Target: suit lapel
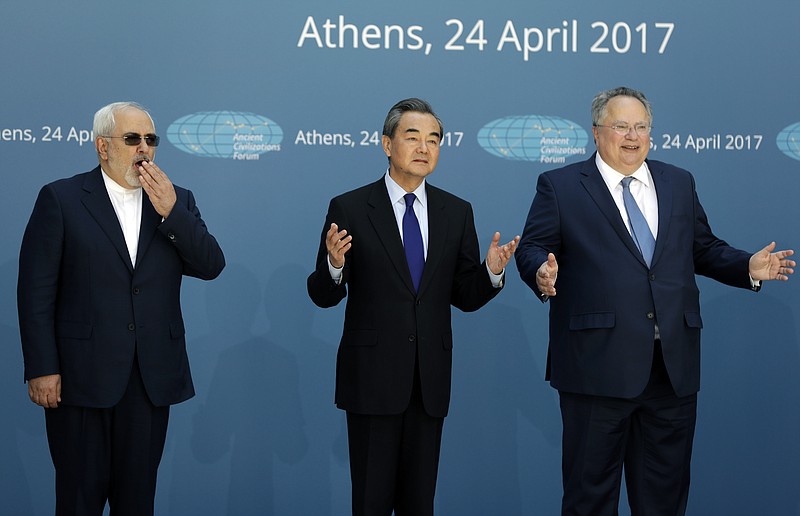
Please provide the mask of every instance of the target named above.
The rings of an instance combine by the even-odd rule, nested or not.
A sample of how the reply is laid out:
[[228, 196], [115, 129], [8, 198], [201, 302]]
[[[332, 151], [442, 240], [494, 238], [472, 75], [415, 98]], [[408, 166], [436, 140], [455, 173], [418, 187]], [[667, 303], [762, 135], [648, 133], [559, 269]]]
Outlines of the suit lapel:
[[623, 221], [619, 210], [610, 193], [608, 187], [602, 177], [596, 165], [594, 154], [590, 159], [585, 162], [581, 171], [582, 177], [581, 182], [586, 190], [627, 248], [639, 259], [642, 264], [646, 266], [645, 262], [633, 239]]
[[157, 227], [161, 222], [161, 216], [156, 211], [146, 192], [142, 192], [142, 212], [137, 253], [137, 264], [141, 263], [144, 256], [153, 238], [157, 231]]
[[659, 218], [658, 221], [658, 234], [651, 264], [656, 263], [665, 245], [668, 235], [671, 217], [672, 205], [672, 195], [673, 193], [669, 178], [662, 168], [653, 162], [647, 161], [648, 166], [655, 186], [657, 197]]
[[431, 282], [434, 276], [436, 270], [444, 253], [447, 230], [447, 219], [444, 215], [445, 204], [440, 192], [426, 183], [426, 187], [428, 218], [428, 250], [422, 277], [420, 283], [419, 293], [422, 294]]
[[[415, 291], [406, 259], [404, 249], [395, 217], [390, 201], [384, 177], [373, 184], [368, 200], [369, 209], [368, 216], [382, 245], [385, 249], [389, 259], [408, 288], [413, 292]], [[423, 283], [425, 277], [423, 272]]]
[[101, 174], [101, 170], [99, 166], [87, 176], [82, 189], [87, 193], [82, 199], [83, 204], [109, 239], [115, 249], [130, 271], [133, 272], [133, 266], [120, 224], [110, 200]]

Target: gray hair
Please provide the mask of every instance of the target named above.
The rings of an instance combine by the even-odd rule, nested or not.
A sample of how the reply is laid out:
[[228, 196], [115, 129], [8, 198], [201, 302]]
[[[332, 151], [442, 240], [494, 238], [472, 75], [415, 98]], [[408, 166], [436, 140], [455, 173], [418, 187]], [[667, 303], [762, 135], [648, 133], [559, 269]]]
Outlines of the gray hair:
[[406, 112], [417, 112], [432, 115], [436, 120], [439, 126], [440, 137], [444, 137], [443, 128], [443, 124], [441, 120], [427, 101], [417, 98], [409, 98], [398, 102], [390, 109], [386, 117], [383, 128], [383, 135], [392, 138], [394, 134], [402, 116]]
[[114, 132], [116, 125], [115, 114], [128, 109], [136, 109], [146, 113], [155, 127], [152, 117], [146, 108], [136, 102], [128, 101], [123, 102], [115, 102], [107, 105], [101, 108], [95, 113], [93, 121], [93, 133], [95, 137], [102, 136], [110, 136]]
[[600, 125], [606, 114], [606, 110], [608, 102], [615, 97], [620, 96], [625, 96], [635, 98], [643, 104], [648, 118], [648, 122], [652, 125], [653, 117], [651, 105], [643, 93], [634, 89], [626, 87], [619, 87], [601, 92], [594, 97], [591, 107], [592, 126]]

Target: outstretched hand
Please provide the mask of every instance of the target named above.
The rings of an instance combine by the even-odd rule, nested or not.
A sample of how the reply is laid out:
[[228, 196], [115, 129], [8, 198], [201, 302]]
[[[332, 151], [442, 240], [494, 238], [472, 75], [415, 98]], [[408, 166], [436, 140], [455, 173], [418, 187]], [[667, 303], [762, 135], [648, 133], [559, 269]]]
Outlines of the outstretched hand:
[[500, 237], [500, 232], [495, 232], [486, 257], [486, 262], [491, 272], [496, 275], [501, 274], [513, 255], [520, 240], [520, 236], [516, 236], [513, 240], [501, 246], [499, 245]]
[[552, 297], [556, 295], [555, 283], [557, 278], [558, 266], [554, 253], [549, 253], [548, 256], [547, 261], [542, 264], [537, 271], [536, 278], [537, 286], [542, 295]]
[[793, 269], [796, 265], [795, 261], [786, 258], [794, 254], [793, 250], [784, 250], [773, 252], [777, 244], [773, 241], [763, 249], [752, 255], [749, 261], [749, 272], [751, 277], [755, 280], [778, 280], [787, 281], [789, 277], [794, 271]]
[[326, 235], [326, 247], [331, 265], [336, 269], [340, 269], [344, 266], [346, 253], [350, 248], [352, 244], [352, 236], [348, 235], [346, 230], [339, 231], [338, 224], [332, 223]]

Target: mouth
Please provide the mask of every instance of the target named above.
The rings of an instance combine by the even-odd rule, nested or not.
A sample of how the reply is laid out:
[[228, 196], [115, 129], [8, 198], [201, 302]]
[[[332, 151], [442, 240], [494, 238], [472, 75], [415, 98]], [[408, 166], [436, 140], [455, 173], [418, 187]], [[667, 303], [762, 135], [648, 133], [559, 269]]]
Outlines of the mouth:
[[134, 164], [137, 170], [138, 170], [139, 167], [144, 166], [142, 165], [146, 162], [149, 162], [149, 159], [145, 158], [139, 158], [141, 159], [137, 159]]

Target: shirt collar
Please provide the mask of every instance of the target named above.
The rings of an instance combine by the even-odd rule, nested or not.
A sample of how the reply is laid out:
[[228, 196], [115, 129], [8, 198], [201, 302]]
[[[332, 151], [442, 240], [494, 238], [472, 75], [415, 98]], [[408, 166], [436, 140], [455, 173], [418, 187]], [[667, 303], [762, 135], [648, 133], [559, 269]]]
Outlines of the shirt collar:
[[[603, 160], [598, 151], [595, 161], [603, 179], [610, 190], [612, 190], [619, 185], [621, 181], [625, 176], [614, 169]], [[646, 162], [643, 162], [641, 166], [632, 174], [630, 176], [635, 178], [643, 183], [649, 189], [652, 183], [648, 167]]]
[[113, 180], [101, 167], [102, 177], [105, 184], [107, 190], [116, 194], [122, 195], [125, 194], [131, 194], [135, 195], [141, 193], [141, 187], [133, 189], [128, 189], [123, 187]]
[[[385, 181], [390, 200], [392, 204], [399, 202], [405, 203], [404, 198], [405, 194], [409, 193], [396, 183], [394, 179], [390, 175], [388, 169], [385, 175]], [[425, 208], [427, 204], [426, 182], [423, 178], [422, 183], [413, 192], [423, 208]]]

